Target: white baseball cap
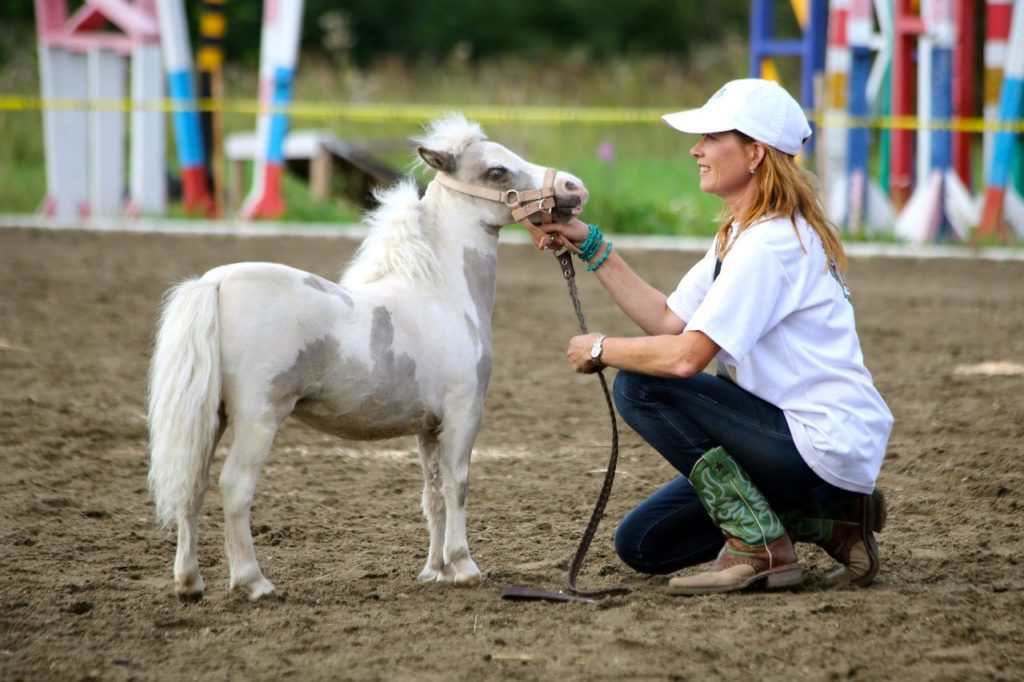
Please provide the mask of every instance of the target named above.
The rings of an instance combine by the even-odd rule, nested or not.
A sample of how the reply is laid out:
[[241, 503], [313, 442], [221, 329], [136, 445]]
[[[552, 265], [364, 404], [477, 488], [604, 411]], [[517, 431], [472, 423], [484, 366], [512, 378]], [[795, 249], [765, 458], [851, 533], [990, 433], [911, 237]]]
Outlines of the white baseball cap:
[[802, 108], [792, 96], [776, 82], [762, 79], [738, 79], [727, 83], [713, 95], [701, 108], [677, 112], [664, 115], [663, 120], [674, 129], [688, 133], [704, 134], [737, 130], [754, 139], [792, 156], [798, 154], [803, 144], [811, 134], [811, 129]]

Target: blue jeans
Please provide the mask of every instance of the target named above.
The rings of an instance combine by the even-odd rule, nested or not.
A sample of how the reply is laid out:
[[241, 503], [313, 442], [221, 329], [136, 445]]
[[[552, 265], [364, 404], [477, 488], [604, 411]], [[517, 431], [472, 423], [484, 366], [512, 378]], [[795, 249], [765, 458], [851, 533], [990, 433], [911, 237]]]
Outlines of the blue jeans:
[[853, 500], [857, 494], [837, 488], [822, 480], [809, 468], [797, 450], [783, 412], [726, 379], [704, 373], [686, 379], [654, 377], [620, 369], [614, 381], [615, 404], [625, 421], [682, 474], [653, 493], [625, 516], [615, 534], [615, 548], [623, 562], [640, 572], [656, 574], [671, 573], [681, 568], [713, 560], [723, 545], [723, 534], [708, 515], [686, 477], [704, 452], [722, 445], [753, 481], [777, 513], [818, 514], [831, 511]]

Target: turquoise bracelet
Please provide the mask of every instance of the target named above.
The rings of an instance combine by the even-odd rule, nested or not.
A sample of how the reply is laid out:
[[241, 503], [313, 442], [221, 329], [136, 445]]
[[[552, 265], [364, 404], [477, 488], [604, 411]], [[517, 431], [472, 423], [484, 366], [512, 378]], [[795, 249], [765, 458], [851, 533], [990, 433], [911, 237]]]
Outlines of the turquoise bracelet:
[[588, 261], [592, 259], [597, 253], [604, 238], [597, 225], [588, 225], [589, 233], [585, 241], [580, 245], [578, 256], [581, 260]]
[[599, 260], [595, 264], [586, 266], [587, 271], [591, 272], [595, 271], [602, 266], [607, 259], [613, 248], [613, 243], [609, 241], [607, 244], [607, 247]]

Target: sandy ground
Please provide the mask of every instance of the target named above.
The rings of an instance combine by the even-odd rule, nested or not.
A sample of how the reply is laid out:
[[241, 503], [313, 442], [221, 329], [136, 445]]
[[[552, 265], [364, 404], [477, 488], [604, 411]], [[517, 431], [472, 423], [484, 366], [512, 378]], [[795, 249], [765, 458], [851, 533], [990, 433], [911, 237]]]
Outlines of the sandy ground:
[[[411, 441], [344, 443], [290, 421], [282, 431], [257, 492], [253, 523], [262, 566], [284, 599], [256, 605], [228, 592], [219, 495], [213, 489], [204, 506], [200, 555], [209, 589], [201, 603], [179, 603], [171, 588], [172, 537], [154, 529], [148, 492], [144, 390], [155, 308], [168, 283], [226, 262], [273, 259], [332, 278], [352, 254], [354, 243], [335, 239], [195, 237], [2, 230], [0, 245], [0, 680], [350, 679], [357, 680], [479, 680], [922, 679], [1021, 679], [1024, 662], [1024, 580], [1021, 506], [1024, 502], [1024, 377], [959, 374], [957, 366], [1024, 360], [1024, 264], [963, 260], [855, 259], [849, 272], [867, 362], [897, 419], [881, 481], [890, 502], [890, 526], [878, 537], [884, 566], [874, 587], [828, 591], [820, 585], [830, 561], [815, 547], [799, 545], [809, 581], [796, 592], [686, 598], [667, 597], [664, 578], [646, 578], [622, 566], [611, 551], [611, 534], [621, 514], [673, 473], [638, 437], [625, 429], [617, 487], [579, 583], [586, 588], [625, 582], [636, 591], [595, 605], [506, 602], [498, 594], [507, 582], [558, 588], [598, 491], [608, 451], [607, 416], [595, 378], [571, 375], [561, 353], [576, 324], [554, 260], [525, 246], [502, 246], [494, 329], [496, 365], [472, 471], [468, 537], [486, 581], [474, 590], [416, 583], [427, 545], [419, 507], [421, 480]], [[627, 260], [657, 287], [670, 289], [696, 253], [631, 252]], [[631, 326], [581, 272], [581, 291], [591, 328], [631, 334]]]

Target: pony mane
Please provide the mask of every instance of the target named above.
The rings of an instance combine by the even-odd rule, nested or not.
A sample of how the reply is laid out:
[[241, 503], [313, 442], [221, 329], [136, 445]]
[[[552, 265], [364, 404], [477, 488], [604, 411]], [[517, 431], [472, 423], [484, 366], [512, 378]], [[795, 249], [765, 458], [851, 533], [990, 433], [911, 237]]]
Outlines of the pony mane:
[[429, 241], [429, 235], [424, 231], [421, 219], [419, 191], [414, 179], [407, 178], [388, 188], [375, 188], [374, 195], [380, 205], [366, 216], [365, 222], [368, 228], [368, 234], [359, 247], [342, 278], [342, 284], [369, 284], [392, 274], [407, 281], [431, 285], [440, 281], [440, 265]]
[[478, 123], [468, 121], [461, 112], [450, 112], [445, 116], [430, 123], [422, 135], [411, 139], [416, 144], [435, 151], [444, 151], [450, 153], [454, 156], [460, 156], [469, 145], [488, 139]]

